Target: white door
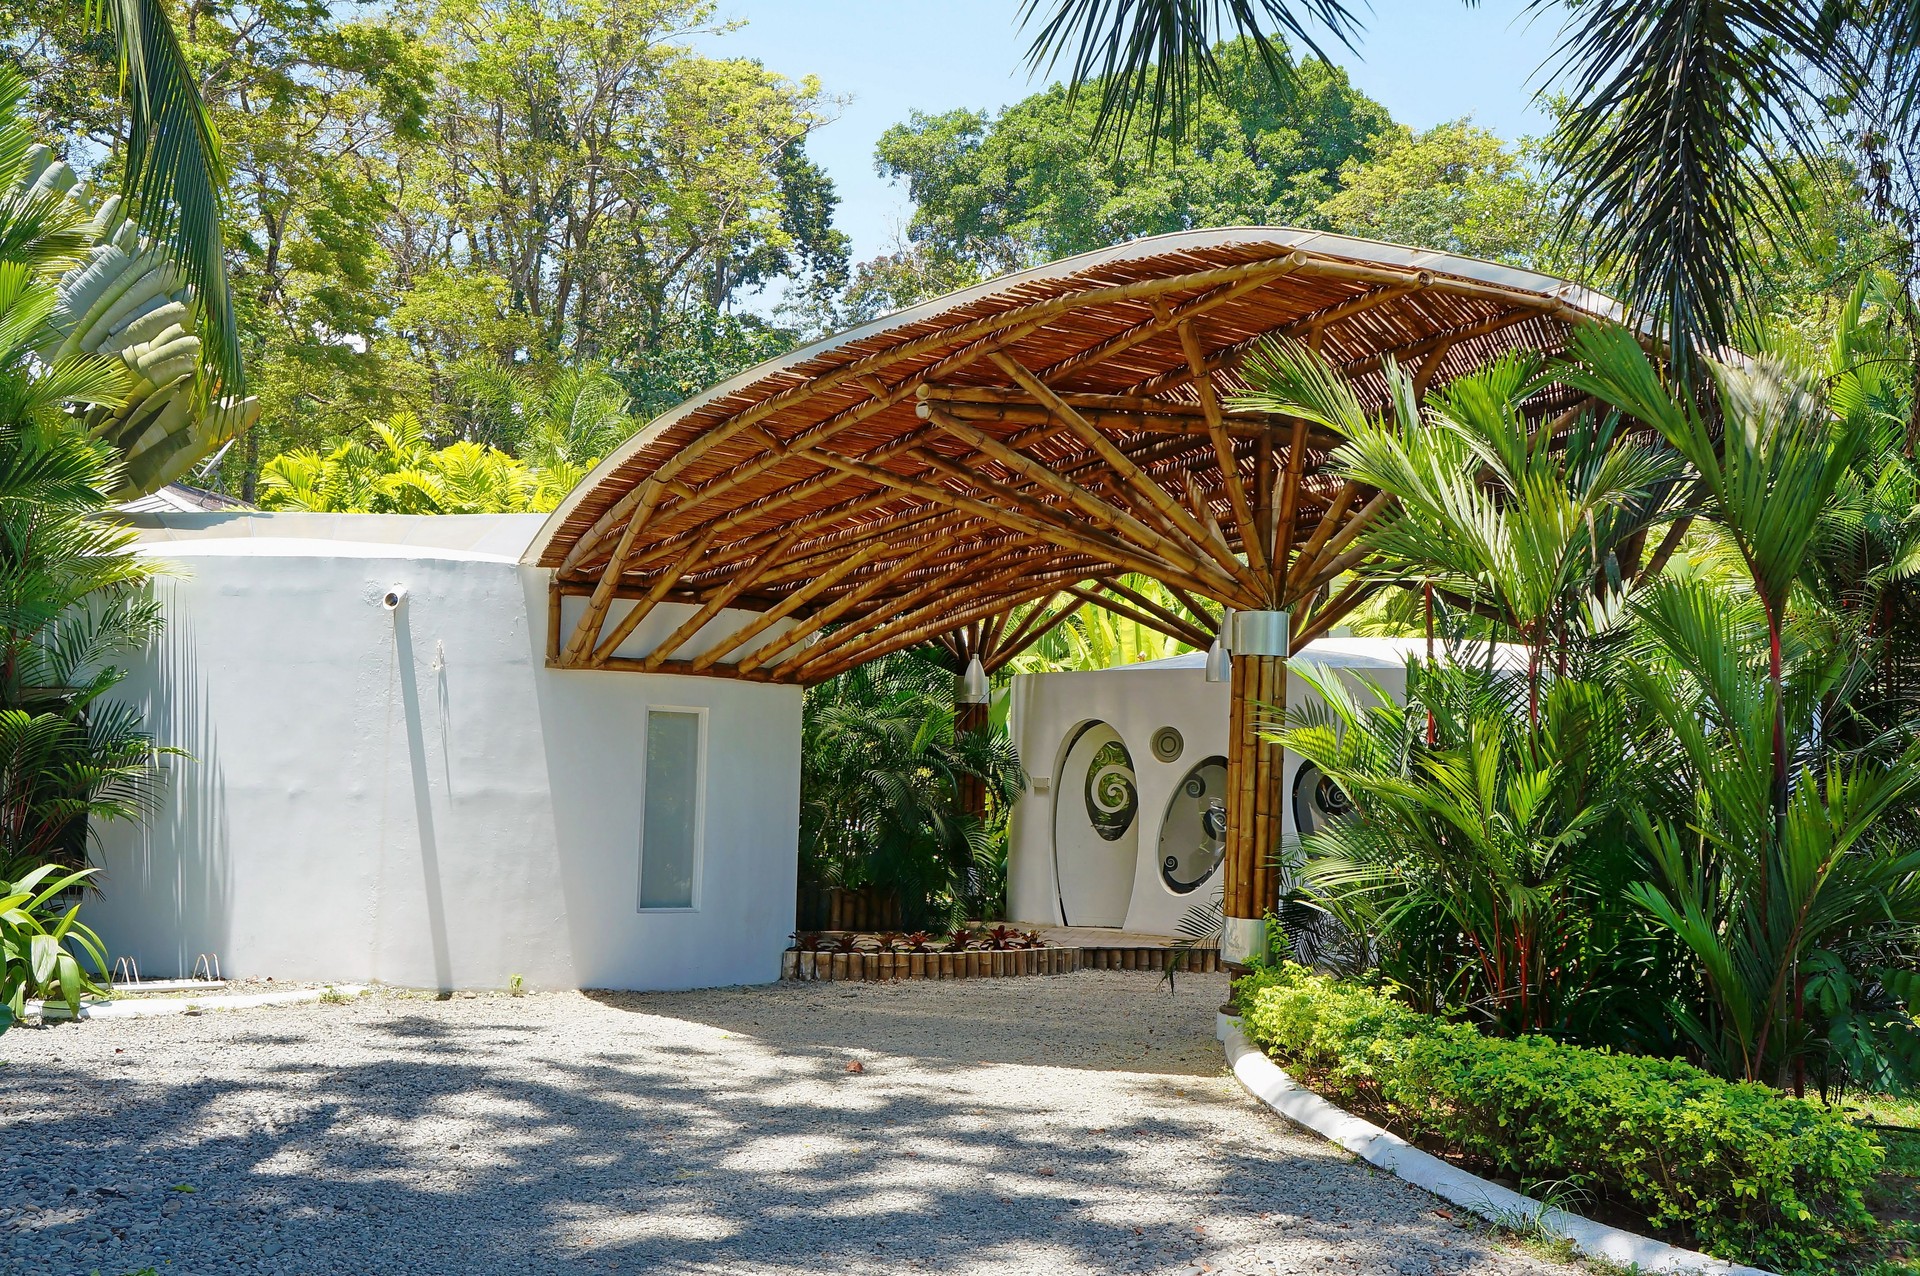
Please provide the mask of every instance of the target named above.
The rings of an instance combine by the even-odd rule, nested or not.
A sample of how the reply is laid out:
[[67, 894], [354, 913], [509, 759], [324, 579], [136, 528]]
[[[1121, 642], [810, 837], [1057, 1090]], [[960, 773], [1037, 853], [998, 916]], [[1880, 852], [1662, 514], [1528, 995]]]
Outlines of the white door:
[[1054, 784], [1054, 843], [1057, 883], [1064, 922], [1069, 926], [1123, 926], [1133, 887], [1139, 840], [1138, 796], [1131, 757], [1117, 731], [1101, 721], [1081, 727], [1068, 749]]

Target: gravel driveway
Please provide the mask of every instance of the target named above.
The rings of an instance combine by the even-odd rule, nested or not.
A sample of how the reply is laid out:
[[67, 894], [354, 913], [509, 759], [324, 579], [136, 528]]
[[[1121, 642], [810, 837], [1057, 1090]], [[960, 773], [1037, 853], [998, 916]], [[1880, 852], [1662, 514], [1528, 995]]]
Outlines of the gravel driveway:
[[793, 985], [677, 994], [430, 997], [384, 992], [353, 1002], [15, 1030], [0, 1044], [0, 1272], [333, 1273], [358, 1275], [633, 1272], [764, 1273], [1519, 1273], [1563, 1270], [1450, 1223], [1430, 1197], [1367, 1169], [1259, 1107], [1225, 1074], [1211, 1028], [1222, 980], [1191, 976], [1171, 998], [1150, 974], [1090, 972], [1044, 978], [888, 985]]

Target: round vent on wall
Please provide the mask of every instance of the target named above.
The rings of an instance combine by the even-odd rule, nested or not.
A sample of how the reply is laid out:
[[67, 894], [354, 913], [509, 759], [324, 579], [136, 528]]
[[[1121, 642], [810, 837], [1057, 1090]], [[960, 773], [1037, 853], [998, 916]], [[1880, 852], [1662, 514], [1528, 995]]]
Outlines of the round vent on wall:
[[1184, 749], [1184, 740], [1177, 728], [1170, 726], [1163, 726], [1154, 732], [1151, 741], [1152, 753], [1157, 760], [1169, 763], [1175, 761], [1181, 756]]

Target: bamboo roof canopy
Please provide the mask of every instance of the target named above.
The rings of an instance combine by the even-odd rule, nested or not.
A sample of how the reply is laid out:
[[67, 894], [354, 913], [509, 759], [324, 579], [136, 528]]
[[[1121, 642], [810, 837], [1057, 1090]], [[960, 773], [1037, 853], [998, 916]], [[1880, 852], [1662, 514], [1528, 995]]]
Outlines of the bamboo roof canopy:
[[[1325, 631], [1359, 600], [1361, 586], [1330, 589], [1361, 555], [1352, 542], [1388, 498], [1343, 482], [1326, 470], [1334, 439], [1300, 421], [1235, 409], [1242, 359], [1267, 337], [1290, 336], [1317, 348], [1354, 381], [1364, 402], [1382, 399], [1387, 358], [1429, 389], [1516, 348], [1557, 354], [1577, 323], [1624, 317], [1611, 299], [1547, 275], [1444, 254], [1295, 229], [1259, 227], [1162, 235], [1023, 272], [905, 310], [760, 365], [667, 412], [610, 454], [548, 519], [526, 560], [552, 569], [548, 659], [557, 666], [694, 673], [809, 685], [889, 651], [960, 633], [948, 646], [1008, 659], [1073, 609], [1092, 601], [1203, 646], [1219, 623], [1218, 609], [1292, 611], [1296, 644]], [[1159, 579], [1182, 604], [1177, 611], [1128, 588], [1120, 578], [1135, 572]], [[1536, 406], [1543, 415], [1568, 408], [1550, 390]], [[1010, 609], [1036, 599], [1047, 603], [1013, 622]], [[720, 615], [747, 618], [715, 638]], [[637, 652], [635, 634], [660, 635]]]

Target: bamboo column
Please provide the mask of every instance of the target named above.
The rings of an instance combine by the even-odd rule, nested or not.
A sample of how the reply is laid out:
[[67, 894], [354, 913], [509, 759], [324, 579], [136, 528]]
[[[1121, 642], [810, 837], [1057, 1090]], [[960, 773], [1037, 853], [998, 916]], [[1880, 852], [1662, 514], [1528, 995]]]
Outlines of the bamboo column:
[[[961, 699], [957, 690], [956, 697], [954, 728], [956, 741], [989, 731], [989, 706], [986, 702], [972, 703]], [[962, 812], [984, 822], [988, 814], [986, 789], [983, 780], [969, 772], [959, 777], [958, 796]]]
[[1229, 794], [1225, 841], [1222, 957], [1235, 967], [1246, 966], [1249, 958], [1265, 949], [1264, 919], [1278, 907], [1280, 877], [1277, 857], [1283, 828], [1284, 758], [1282, 747], [1262, 738], [1262, 729], [1285, 710], [1287, 659], [1276, 654], [1237, 654], [1232, 657], [1228, 751]]

